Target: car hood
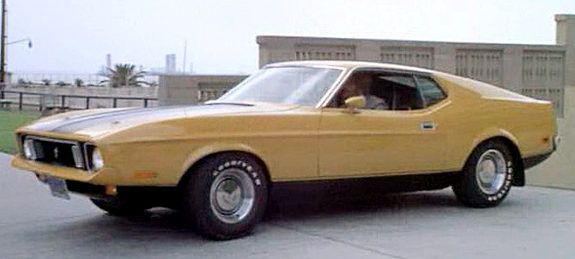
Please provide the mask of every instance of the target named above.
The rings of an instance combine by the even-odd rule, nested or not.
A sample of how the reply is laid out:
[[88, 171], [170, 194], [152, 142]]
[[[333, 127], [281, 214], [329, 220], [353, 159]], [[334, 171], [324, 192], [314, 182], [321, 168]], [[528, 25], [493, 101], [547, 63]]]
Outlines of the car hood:
[[213, 103], [209, 104], [192, 106], [166, 106], [150, 108], [130, 108], [108, 109], [98, 109], [64, 113], [53, 116], [47, 117], [25, 127], [22, 129], [37, 132], [71, 133], [93, 137], [110, 134], [128, 128], [138, 126], [144, 124], [168, 120], [209, 116], [219, 116], [278, 112], [290, 110], [298, 106], [290, 105], [262, 104], [227, 103]]

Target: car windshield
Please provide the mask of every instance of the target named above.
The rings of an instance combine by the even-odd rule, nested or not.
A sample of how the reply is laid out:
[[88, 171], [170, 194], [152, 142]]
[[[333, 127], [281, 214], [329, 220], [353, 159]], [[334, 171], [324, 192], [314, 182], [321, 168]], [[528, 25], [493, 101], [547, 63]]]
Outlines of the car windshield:
[[307, 106], [315, 106], [333, 84], [342, 72], [340, 69], [309, 67], [272, 67], [263, 69], [248, 78], [221, 97], [215, 102], [263, 102], [287, 104], [293, 104]]

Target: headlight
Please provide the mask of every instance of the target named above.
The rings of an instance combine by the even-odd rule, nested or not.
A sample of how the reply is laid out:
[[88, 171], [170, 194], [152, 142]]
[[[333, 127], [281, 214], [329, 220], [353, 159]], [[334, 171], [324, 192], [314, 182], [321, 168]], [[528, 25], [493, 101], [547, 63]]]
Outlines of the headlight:
[[22, 146], [24, 155], [26, 159], [35, 160], [36, 158], [36, 156], [34, 148], [34, 144], [32, 139], [25, 139]]
[[96, 171], [102, 169], [104, 166], [104, 162], [101, 153], [98, 148], [94, 148], [92, 152], [91, 163], [92, 161], [92, 170]]

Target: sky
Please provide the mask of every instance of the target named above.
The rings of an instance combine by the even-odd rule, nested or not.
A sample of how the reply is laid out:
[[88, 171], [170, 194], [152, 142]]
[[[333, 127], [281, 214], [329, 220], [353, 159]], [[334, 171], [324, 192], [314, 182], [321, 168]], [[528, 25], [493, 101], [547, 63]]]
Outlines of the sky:
[[30, 37], [34, 45], [31, 49], [25, 44], [7, 45], [7, 58], [8, 70], [21, 73], [34, 72], [95, 73], [105, 64], [107, 53], [111, 54], [113, 63], [131, 63], [147, 68], [164, 67], [166, 54], [175, 53], [177, 57], [177, 66], [181, 71], [185, 40], [187, 42], [187, 70], [193, 62], [193, 72], [203, 74], [240, 74], [251, 73], [258, 68], [258, 47], [255, 36], [267, 35], [305, 36], [438, 41], [555, 44], [555, 14], [575, 14], [575, 0], [488, 0], [474, 1], [452, 0], [407, 0], [399, 1], [377, 0], [233, 0], [229, 1], [159, 0], [7, 0], [7, 26], [8, 42]]

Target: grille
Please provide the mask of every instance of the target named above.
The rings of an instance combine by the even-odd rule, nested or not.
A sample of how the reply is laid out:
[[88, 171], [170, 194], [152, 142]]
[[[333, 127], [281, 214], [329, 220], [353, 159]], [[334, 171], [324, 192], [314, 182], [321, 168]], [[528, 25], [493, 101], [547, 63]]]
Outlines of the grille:
[[62, 166], [86, 169], [83, 152], [81, 147], [81, 143], [72, 141], [51, 139], [32, 136], [23, 136], [23, 143], [27, 143], [33, 147], [33, 160], [55, 165]]

